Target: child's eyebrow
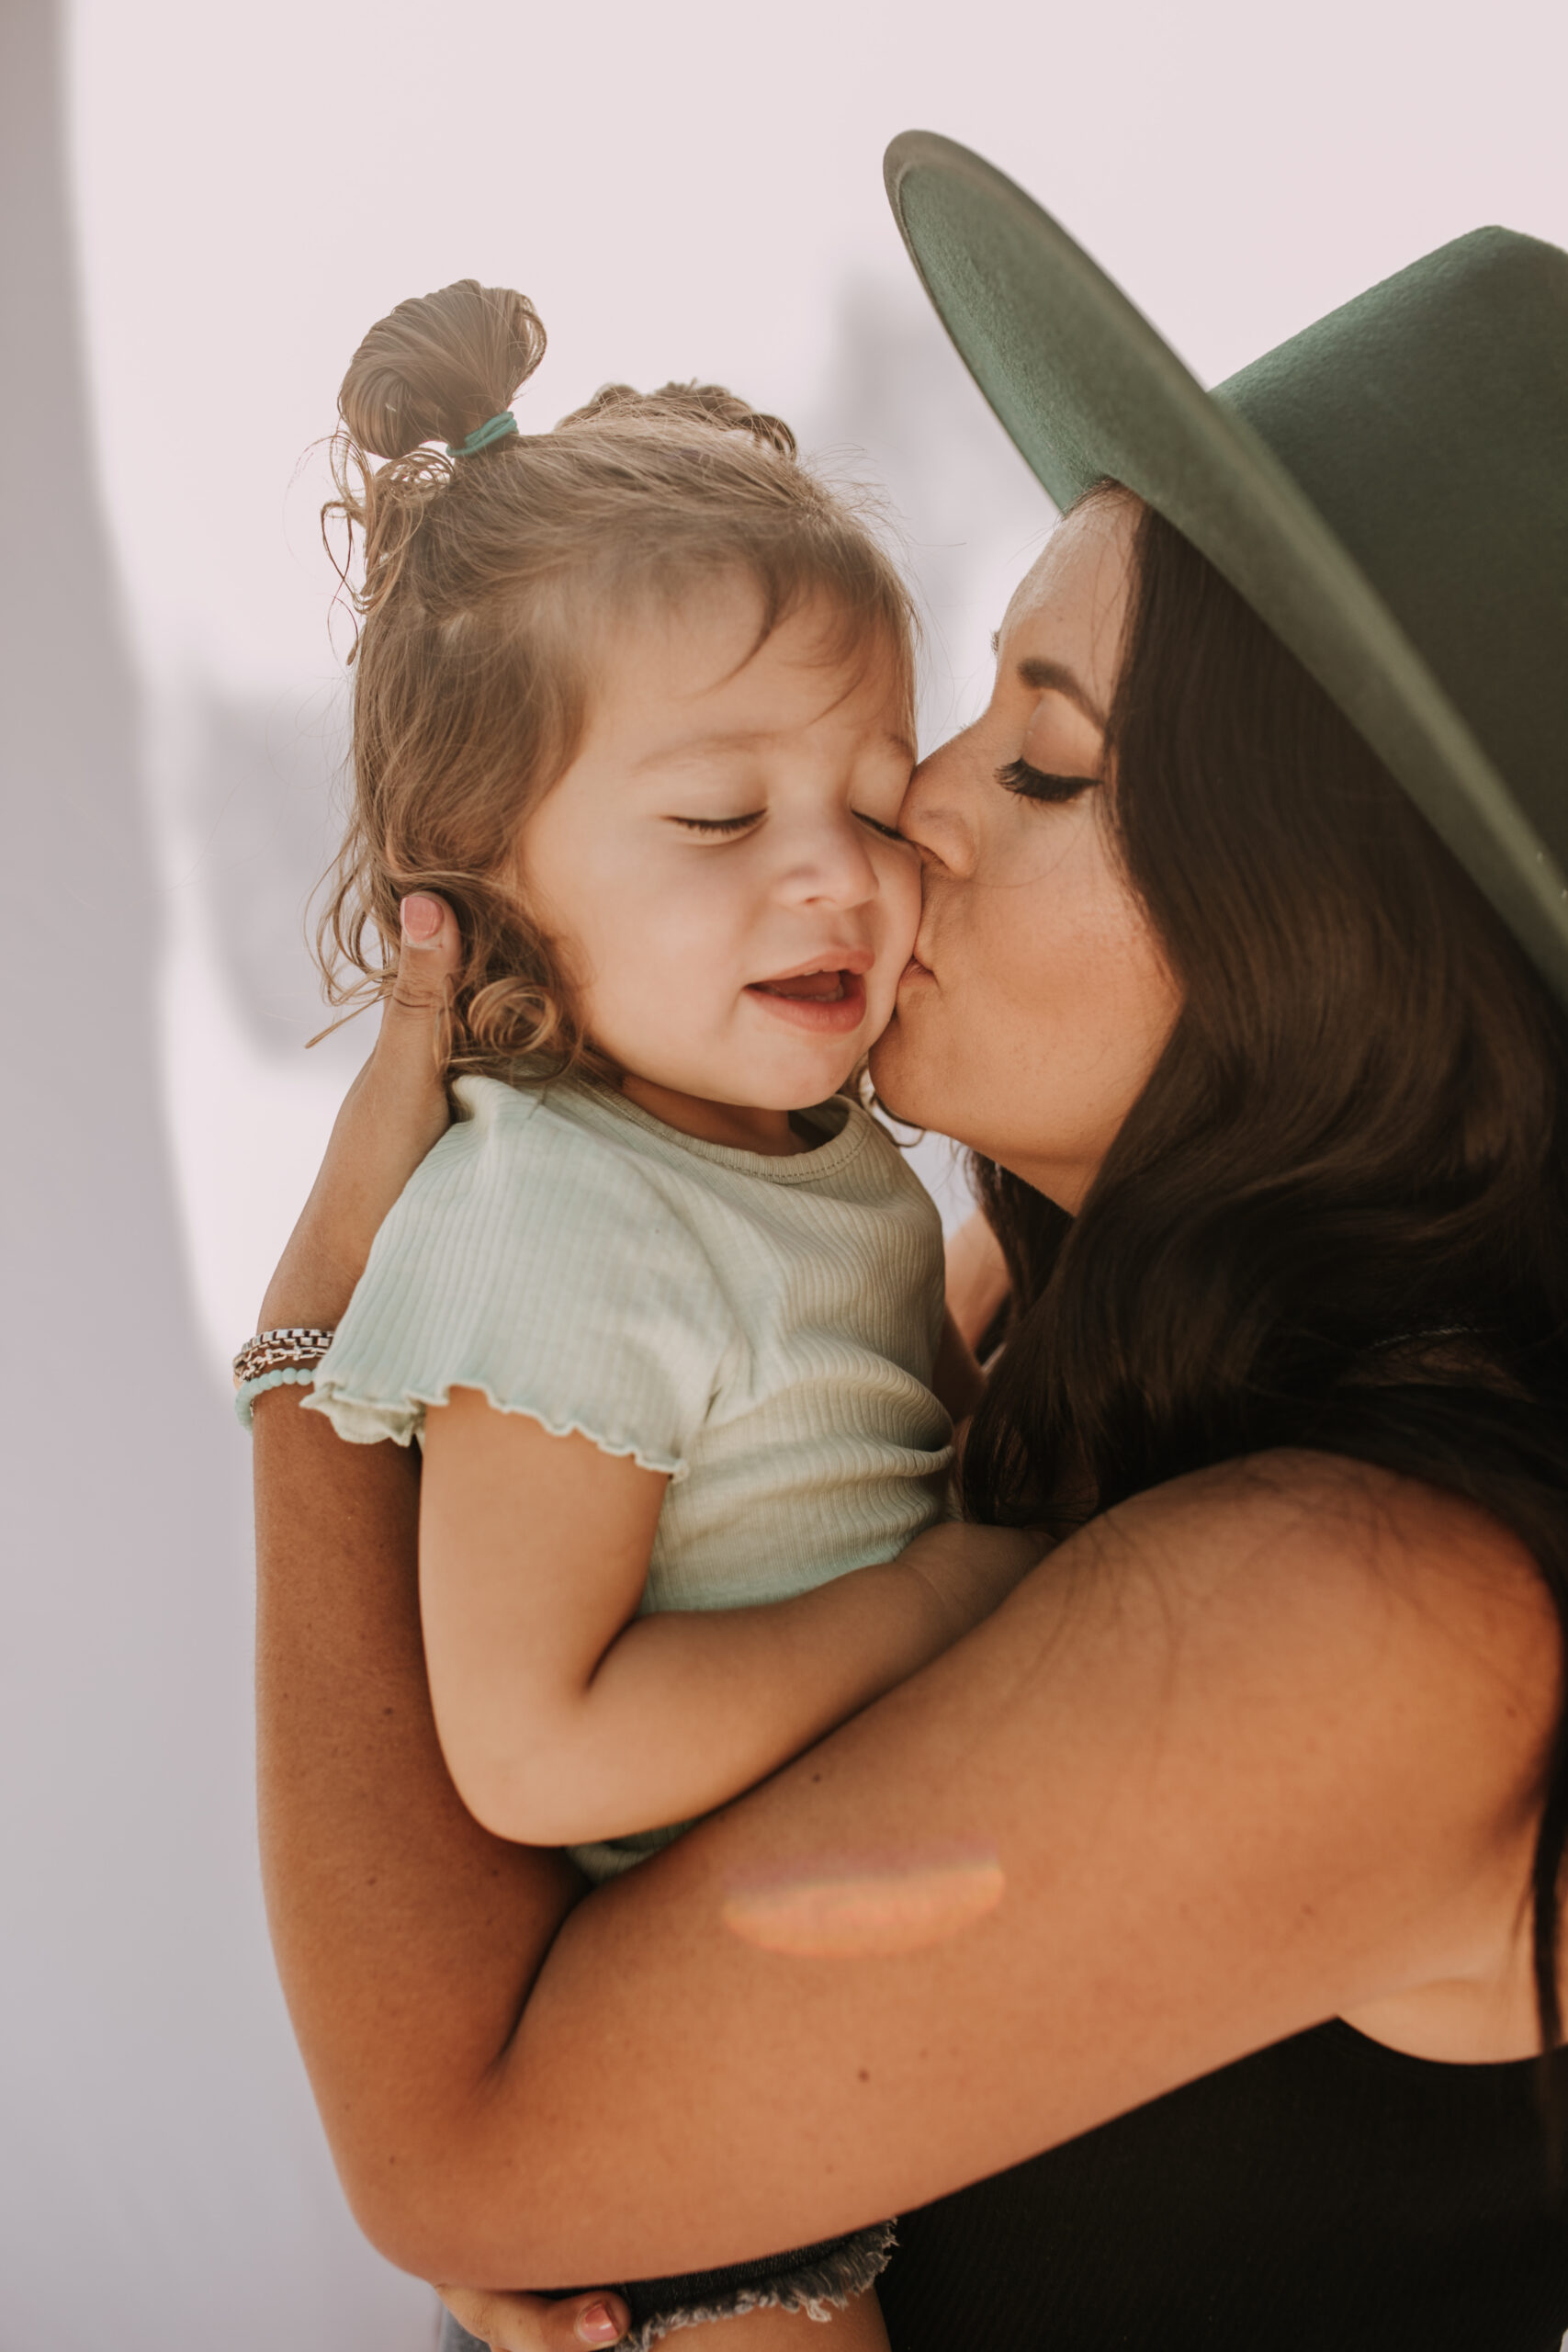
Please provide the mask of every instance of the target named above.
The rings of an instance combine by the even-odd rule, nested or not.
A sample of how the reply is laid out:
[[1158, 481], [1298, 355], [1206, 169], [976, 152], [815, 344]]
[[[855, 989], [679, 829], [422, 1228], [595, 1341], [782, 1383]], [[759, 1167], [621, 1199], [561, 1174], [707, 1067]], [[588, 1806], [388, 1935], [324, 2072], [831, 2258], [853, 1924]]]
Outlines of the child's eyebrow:
[[632, 773], [640, 773], [671, 764], [723, 757], [767, 747], [782, 740], [776, 730], [738, 730], [721, 734], [696, 735], [655, 748], [632, 764]]
[[[686, 765], [767, 749], [789, 739], [777, 730], [733, 730], [721, 734], [697, 735], [655, 748], [631, 764], [630, 774], [639, 775], [675, 765]], [[913, 742], [901, 729], [888, 729], [879, 739], [904, 759], [913, 762], [917, 755]]]

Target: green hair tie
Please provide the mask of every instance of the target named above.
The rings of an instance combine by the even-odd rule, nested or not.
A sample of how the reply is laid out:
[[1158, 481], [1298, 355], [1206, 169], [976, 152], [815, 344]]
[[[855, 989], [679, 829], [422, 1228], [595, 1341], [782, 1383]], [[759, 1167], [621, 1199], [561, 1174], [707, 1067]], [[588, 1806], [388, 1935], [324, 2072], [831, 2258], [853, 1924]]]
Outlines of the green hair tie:
[[461, 442], [446, 444], [447, 457], [455, 459], [477, 454], [502, 439], [518, 434], [519, 429], [514, 414], [508, 409], [493, 416], [467, 435]]

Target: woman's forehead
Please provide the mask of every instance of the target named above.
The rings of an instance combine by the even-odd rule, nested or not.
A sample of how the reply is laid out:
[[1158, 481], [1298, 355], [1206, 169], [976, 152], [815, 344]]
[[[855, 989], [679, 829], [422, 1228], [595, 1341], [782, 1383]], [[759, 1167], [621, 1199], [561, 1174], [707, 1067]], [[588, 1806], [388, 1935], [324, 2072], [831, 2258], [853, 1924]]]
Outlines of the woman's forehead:
[[1010, 602], [998, 638], [998, 653], [1005, 667], [1033, 662], [1058, 666], [1080, 679], [1089, 700], [1102, 711], [1108, 709], [1114, 693], [1134, 574], [1134, 557], [1139, 506], [1129, 496], [1093, 498], [1064, 516]]

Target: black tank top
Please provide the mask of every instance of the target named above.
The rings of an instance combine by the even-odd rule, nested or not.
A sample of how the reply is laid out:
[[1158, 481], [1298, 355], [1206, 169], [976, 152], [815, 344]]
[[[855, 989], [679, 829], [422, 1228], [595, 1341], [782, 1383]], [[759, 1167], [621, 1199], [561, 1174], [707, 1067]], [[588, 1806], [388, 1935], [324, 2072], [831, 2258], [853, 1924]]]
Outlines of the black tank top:
[[1239, 2062], [1007, 2172], [901, 2218], [897, 2255], [878, 2285], [893, 2352], [1559, 2352], [1568, 2325], [1568, 2190], [1548, 2167], [1533, 2064], [1442, 2064], [1393, 2052], [1337, 2020]]

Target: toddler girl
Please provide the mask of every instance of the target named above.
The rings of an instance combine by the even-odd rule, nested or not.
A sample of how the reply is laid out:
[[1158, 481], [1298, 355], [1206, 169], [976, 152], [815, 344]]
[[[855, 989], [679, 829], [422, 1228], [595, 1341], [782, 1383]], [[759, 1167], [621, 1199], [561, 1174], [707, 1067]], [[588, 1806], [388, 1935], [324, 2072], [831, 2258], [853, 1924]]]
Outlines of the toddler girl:
[[[366, 934], [392, 937], [405, 894], [438, 890], [456, 907], [467, 955], [447, 1035], [457, 1118], [389, 1217], [309, 1400], [350, 1441], [422, 1442], [421, 1593], [434, 1712], [453, 1780], [475, 1816], [501, 1837], [569, 1848], [595, 1882], [633, 1866], [931, 1657], [997, 1602], [1021, 1567], [1015, 1540], [961, 1578], [941, 1521], [952, 1420], [931, 1387], [943, 1331], [941, 1230], [933, 1206], [884, 1132], [846, 1088], [890, 1015], [919, 919], [919, 865], [897, 822], [911, 763], [911, 658], [906, 591], [869, 533], [797, 463], [789, 430], [715, 388], [609, 389], [547, 435], [520, 436], [509, 404], [543, 352], [543, 329], [525, 298], [465, 282], [397, 309], [361, 345], [342, 390], [341, 509], [366, 539], [355, 702], [355, 804], [326, 932], [371, 988], [384, 983]], [[640, 2345], [700, 2317], [739, 2328], [753, 2352], [836, 2309], [841, 2352], [886, 2342], [870, 2287], [892, 2234], [885, 2226], [730, 2270], [630, 2287]]]

